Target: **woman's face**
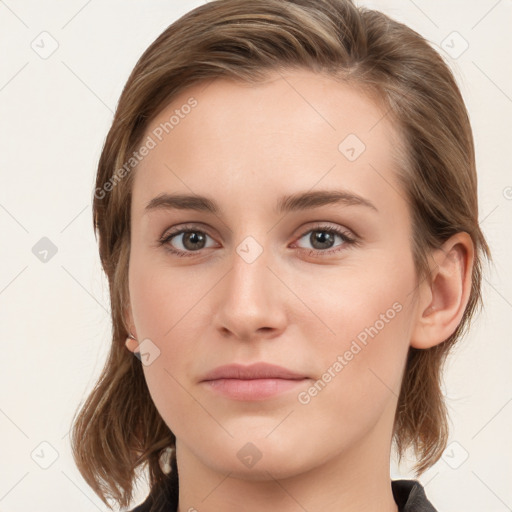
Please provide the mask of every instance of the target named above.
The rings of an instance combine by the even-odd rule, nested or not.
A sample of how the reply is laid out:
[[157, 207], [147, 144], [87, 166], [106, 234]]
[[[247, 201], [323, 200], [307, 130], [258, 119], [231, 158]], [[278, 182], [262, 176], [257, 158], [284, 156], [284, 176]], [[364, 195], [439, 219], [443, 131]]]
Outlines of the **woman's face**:
[[[395, 132], [384, 111], [355, 88], [306, 71], [294, 71], [254, 86], [219, 79], [187, 89], [153, 120], [145, 134], [133, 186], [129, 282], [132, 324], [141, 348], [144, 376], [157, 409], [177, 438], [178, 454], [216, 471], [254, 479], [291, 476], [331, 461], [357, 459], [363, 452], [387, 465], [394, 413], [416, 311], [413, 300], [416, 281], [411, 250], [411, 223], [405, 197], [397, 182], [392, 152], [397, 144]], [[285, 368], [294, 375], [261, 373], [207, 375], [218, 367], [235, 364], [243, 366], [264, 363]]]

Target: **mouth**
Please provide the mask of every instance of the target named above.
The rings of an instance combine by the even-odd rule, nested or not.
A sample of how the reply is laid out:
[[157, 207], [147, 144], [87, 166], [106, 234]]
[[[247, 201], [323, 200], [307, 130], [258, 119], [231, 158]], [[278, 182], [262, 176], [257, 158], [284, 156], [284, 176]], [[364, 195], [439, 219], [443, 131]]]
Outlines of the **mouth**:
[[309, 377], [286, 368], [266, 363], [256, 363], [248, 366], [233, 364], [219, 367], [206, 374], [201, 381], [210, 390], [231, 399], [244, 401], [263, 400], [283, 393], [292, 390], [305, 382]]

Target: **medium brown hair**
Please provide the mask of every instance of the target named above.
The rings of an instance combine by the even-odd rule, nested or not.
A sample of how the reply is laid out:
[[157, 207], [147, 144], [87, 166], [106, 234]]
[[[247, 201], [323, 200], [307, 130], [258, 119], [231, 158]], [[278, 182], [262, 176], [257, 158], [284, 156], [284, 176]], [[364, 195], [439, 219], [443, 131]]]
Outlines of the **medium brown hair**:
[[224, 76], [252, 84], [281, 69], [299, 68], [329, 75], [375, 95], [401, 134], [404, 152], [397, 174], [410, 207], [413, 237], [410, 243], [418, 279], [430, 279], [427, 255], [458, 231], [470, 234], [475, 247], [471, 294], [462, 319], [456, 331], [444, 342], [425, 351], [410, 347], [395, 417], [394, 439], [399, 457], [410, 447], [417, 455], [416, 473], [421, 473], [439, 459], [448, 439], [447, 412], [440, 386], [442, 367], [450, 348], [463, 336], [481, 303], [481, 267], [483, 254], [490, 259], [490, 252], [478, 222], [477, 181], [472, 133], [464, 101], [448, 66], [426, 40], [411, 29], [381, 13], [356, 6], [349, 0], [216, 0], [196, 8], [168, 27], [140, 57], [124, 88], [99, 160], [93, 207], [102, 265], [109, 281], [113, 332], [109, 356], [98, 382], [73, 420], [72, 437], [73, 456], [83, 477], [107, 505], [107, 498], [128, 507], [139, 470], [148, 470], [150, 487], [155, 490], [169, 478], [160, 463], [165, 450], [173, 447], [176, 439], [155, 408], [145, 381], [140, 361], [126, 349], [126, 308], [129, 303], [128, 274], [130, 243], [130, 210], [133, 175], [125, 165], [140, 144], [150, 121], [179, 93], [194, 84]]

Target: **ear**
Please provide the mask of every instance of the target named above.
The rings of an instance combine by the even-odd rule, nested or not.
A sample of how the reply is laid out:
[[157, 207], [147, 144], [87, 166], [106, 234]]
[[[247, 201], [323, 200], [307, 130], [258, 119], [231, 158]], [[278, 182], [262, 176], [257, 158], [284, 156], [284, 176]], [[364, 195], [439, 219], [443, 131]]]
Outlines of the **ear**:
[[443, 342], [453, 334], [460, 323], [470, 296], [472, 281], [472, 272], [474, 260], [474, 243], [467, 232], [459, 232], [446, 241], [441, 248], [432, 252], [431, 280], [425, 279], [419, 286], [419, 298], [416, 321], [411, 338], [410, 346], [420, 349], [430, 348]]
[[135, 326], [133, 319], [133, 316], [130, 303], [124, 308], [124, 314], [125, 324], [128, 328], [129, 334], [133, 335], [135, 339], [128, 337], [126, 339], [125, 345], [132, 353], [138, 352], [138, 347], [139, 345], [138, 338]]

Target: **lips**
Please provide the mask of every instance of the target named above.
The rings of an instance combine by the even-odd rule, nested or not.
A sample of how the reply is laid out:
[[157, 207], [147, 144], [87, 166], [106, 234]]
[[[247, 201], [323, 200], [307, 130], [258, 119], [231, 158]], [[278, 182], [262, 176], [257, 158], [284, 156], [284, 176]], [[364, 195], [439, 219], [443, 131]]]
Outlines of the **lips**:
[[265, 379], [274, 379], [301, 380], [308, 377], [283, 367], [262, 362], [246, 366], [235, 364], [220, 366], [209, 372], [202, 378], [202, 381], [210, 381], [222, 379], [235, 379], [242, 380]]
[[283, 367], [261, 362], [246, 366], [235, 364], [221, 366], [206, 374], [201, 381], [201, 385], [205, 386], [208, 390], [216, 394], [235, 401], [261, 401], [283, 395], [290, 396], [291, 392], [302, 386], [308, 378], [304, 375]]

